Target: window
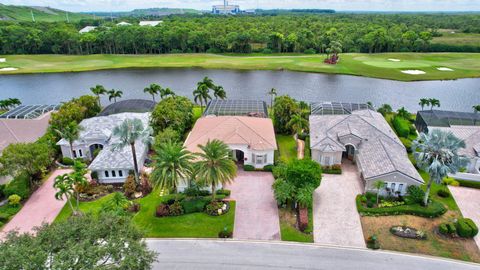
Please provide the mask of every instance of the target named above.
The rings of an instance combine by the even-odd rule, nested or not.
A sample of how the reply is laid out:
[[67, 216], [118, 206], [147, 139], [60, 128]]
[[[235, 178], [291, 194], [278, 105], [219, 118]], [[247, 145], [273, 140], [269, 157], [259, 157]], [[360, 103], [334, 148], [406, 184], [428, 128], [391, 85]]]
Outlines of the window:
[[394, 191], [395, 191], [395, 187], [396, 185], [397, 184], [393, 183], [391, 185], [391, 190]]
[[329, 156], [325, 156], [324, 159], [324, 164], [326, 165], [330, 165], [331, 159], [331, 157]]
[[265, 159], [266, 159], [266, 155], [256, 155], [256, 158], [255, 163], [258, 164], [263, 164]]
[[109, 172], [107, 171], [104, 172], [106, 178], [110, 177], [109, 176]]
[[81, 149], [77, 150], [79, 151], [79, 157], [83, 157], [83, 154]]
[[121, 170], [118, 171], [119, 177], [123, 177], [123, 171]]
[[116, 177], [116, 171], [112, 170], [112, 177]]
[[77, 158], [77, 154], [75, 150], [73, 150], [72, 154], [73, 152], [73, 158]]
[[267, 154], [265, 154], [264, 157], [264, 163], [267, 163]]
[[403, 190], [403, 188], [404, 184], [399, 184], [398, 189], [399, 192], [402, 192]]

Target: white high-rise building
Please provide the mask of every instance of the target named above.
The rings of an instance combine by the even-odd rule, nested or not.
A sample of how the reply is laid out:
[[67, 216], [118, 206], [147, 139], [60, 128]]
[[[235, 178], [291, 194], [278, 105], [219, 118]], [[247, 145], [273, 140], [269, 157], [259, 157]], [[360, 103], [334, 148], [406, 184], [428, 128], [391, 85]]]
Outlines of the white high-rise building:
[[214, 5], [212, 8], [212, 14], [237, 14], [241, 12], [240, 7], [239, 5], [230, 5], [227, 0], [224, 0], [224, 4], [222, 5]]

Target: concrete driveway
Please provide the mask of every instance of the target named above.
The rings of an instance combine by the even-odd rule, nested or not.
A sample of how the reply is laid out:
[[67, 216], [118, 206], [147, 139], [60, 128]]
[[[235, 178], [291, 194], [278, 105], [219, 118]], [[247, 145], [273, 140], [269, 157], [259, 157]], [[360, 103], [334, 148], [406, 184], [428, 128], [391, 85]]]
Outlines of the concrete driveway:
[[[465, 218], [470, 218], [476, 223], [474, 224], [480, 225], [480, 190], [478, 189], [463, 187], [457, 187], [449, 186], [449, 188], [454, 197], [454, 198], [462, 213]], [[480, 248], [480, 235], [477, 235], [474, 239], [478, 247]]]
[[315, 243], [354, 247], [366, 247], [363, 234], [360, 218], [356, 208], [355, 197], [362, 192], [362, 184], [356, 167], [347, 160], [342, 166], [343, 175], [333, 175], [323, 174], [320, 187], [315, 191], [314, 196], [313, 214], [314, 218], [314, 239]]
[[280, 231], [278, 210], [271, 186], [272, 186], [274, 179], [272, 174], [267, 172], [246, 172], [239, 168], [238, 174], [234, 181], [224, 188], [231, 190], [231, 198], [236, 201], [235, 222], [233, 236], [236, 239], [271, 240], [280, 240]]
[[57, 200], [54, 198], [56, 191], [53, 187], [55, 177], [72, 171], [67, 169], [65, 170], [59, 169], [52, 173], [48, 179], [40, 188], [35, 191], [22, 208], [3, 228], [0, 236], [4, 236], [8, 232], [15, 229], [21, 233], [28, 233], [33, 232], [33, 228], [37, 226], [41, 226], [43, 222], [50, 223], [53, 221], [62, 209], [66, 202], [65, 200]]

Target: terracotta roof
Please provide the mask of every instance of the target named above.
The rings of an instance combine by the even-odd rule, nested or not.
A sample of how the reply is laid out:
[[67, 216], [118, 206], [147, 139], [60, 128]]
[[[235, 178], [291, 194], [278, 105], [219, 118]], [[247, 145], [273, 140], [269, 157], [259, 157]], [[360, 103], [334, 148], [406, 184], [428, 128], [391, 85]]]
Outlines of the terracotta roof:
[[40, 137], [44, 135], [49, 125], [50, 113], [48, 113], [43, 116], [39, 118], [35, 119], [0, 119], [0, 152], [10, 144], [13, 143], [23, 143], [34, 142]]
[[249, 148], [255, 150], [276, 150], [277, 147], [273, 125], [271, 119], [241, 116], [208, 116], [199, 119], [190, 133], [184, 144], [189, 151], [194, 152], [199, 152], [198, 144], [203, 145], [210, 140], [218, 139], [229, 145], [248, 145]]

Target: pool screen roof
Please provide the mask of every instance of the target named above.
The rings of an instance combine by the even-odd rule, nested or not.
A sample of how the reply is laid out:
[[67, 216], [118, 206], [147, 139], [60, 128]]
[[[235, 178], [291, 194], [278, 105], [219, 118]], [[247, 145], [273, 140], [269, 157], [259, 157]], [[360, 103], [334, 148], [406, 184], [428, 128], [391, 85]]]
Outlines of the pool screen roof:
[[480, 126], [480, 113], [474, 114], [476, 113], [462, 112], [449, 111], [437, 110], [426, 110], [422, 111], [417, 112], [428, 126], [449, 127], [453, 125], [470, 126], [476, 126], [474, 125]]
[[350, 114], [354, 111], [358, 110], [369, 109], [374, 110], [371, 106], [365, 103], [351, 103], [331, 102], [317, 102], [311, 104], [311, 115], [341, 115]]
[[223, 116], [249, 116], [264, 117], [264, 118], [268, 116], [267, 106], [264, 101], [252, 100], [213, 100], [209, 102], [209, 103], [204, 113], [204, 116], [210, 115]]
[[46, 113], [51, 111], [58, 110], [60, 106], [61, 105], [20, 105], [9, 111], [1, 115], [0, 114], [0, 118], [7, 119], [34, 119]]
[[135, 99], [130, 99], [128, 100], [124, 100], [116, 102], [107, 106], [98, 116], [106, 116], [114, 114], [130, 112], [131, 113], [141, 113], [152, 112], [156, 104], [153, 100]]

